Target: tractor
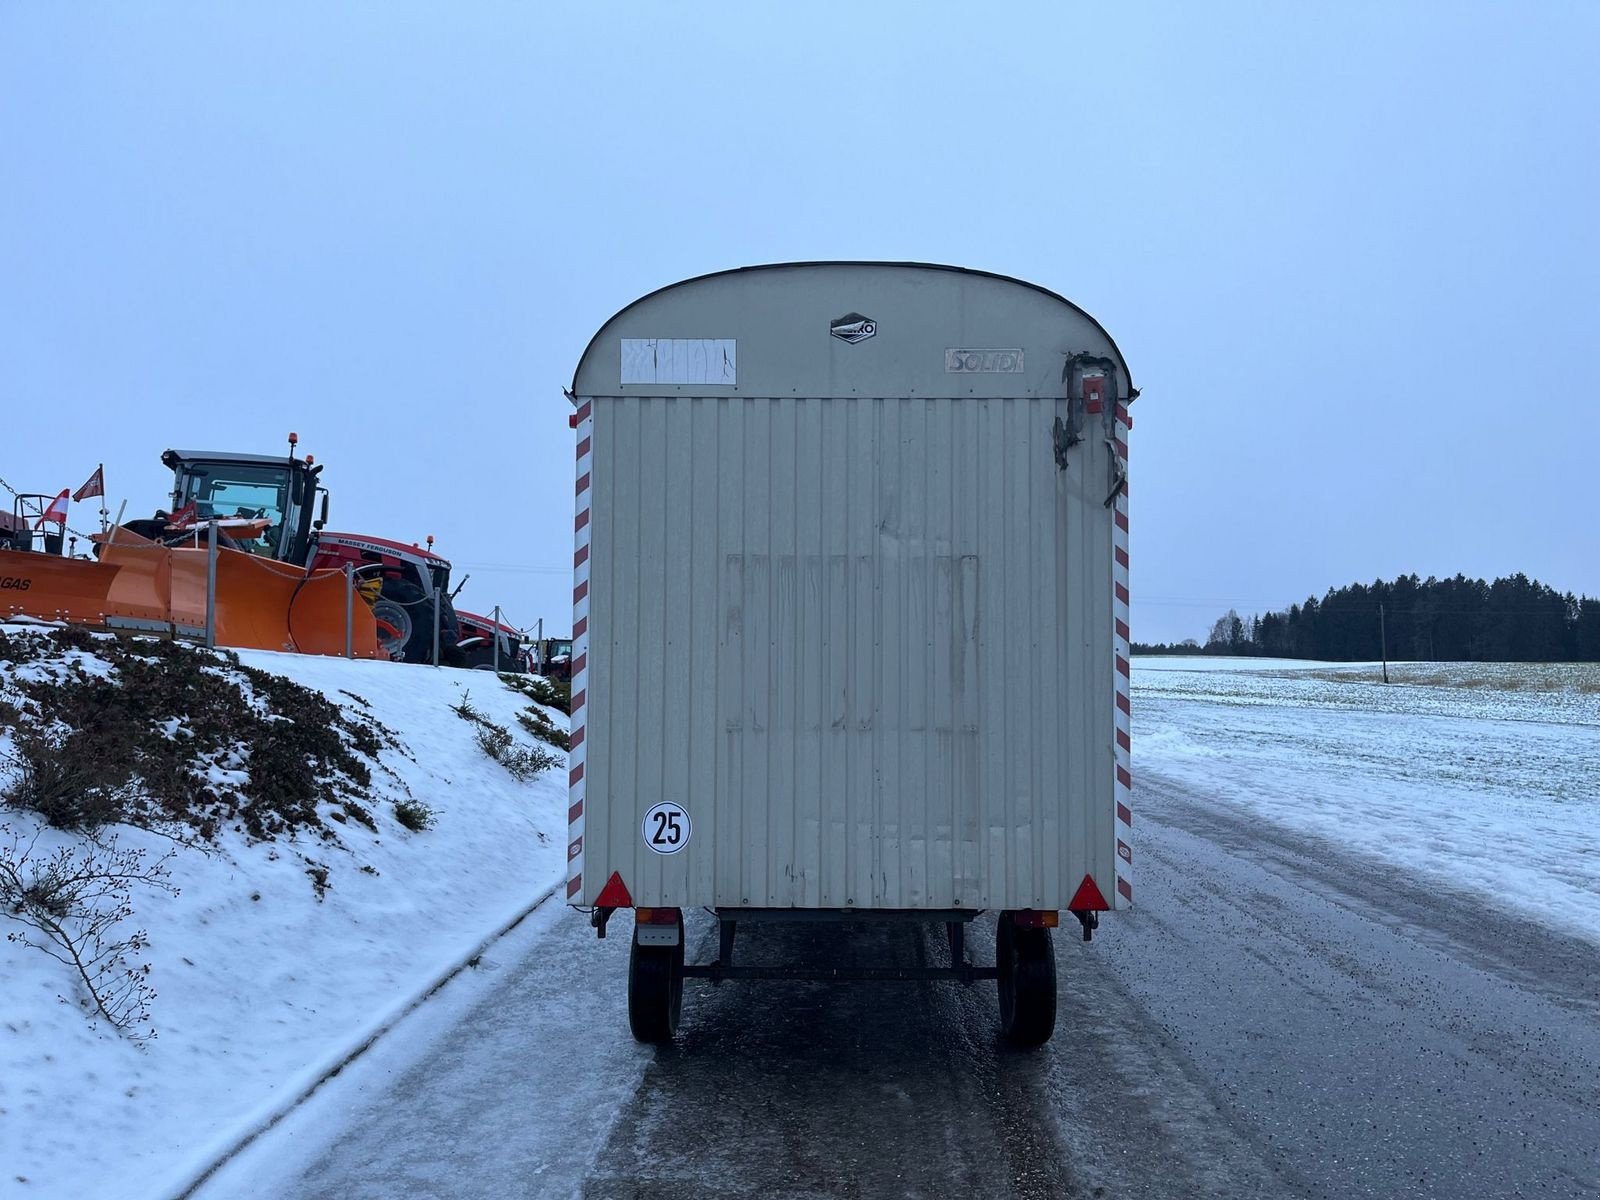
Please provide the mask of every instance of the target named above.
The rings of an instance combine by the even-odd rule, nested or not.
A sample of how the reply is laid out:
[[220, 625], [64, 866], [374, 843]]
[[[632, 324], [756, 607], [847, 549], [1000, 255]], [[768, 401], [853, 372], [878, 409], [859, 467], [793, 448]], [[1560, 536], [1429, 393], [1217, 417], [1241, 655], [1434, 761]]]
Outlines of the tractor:
[[309, 569], [350, 567], [363, 593], [371, 601], [380, 643], [392, 658], [413, 662], [434, 662], [434, 623], [437, 608], [439, 660], [447, 665], [462, 665], [459, 626], [449, 592], [450, 563], [429, 550], [384, 538], [325, 530], [330, 494], [319, 482], [321, 466], [294, 453], [298, 438], [290, 434], [290, 454], [283, 456], [167, 449], [161, 459], [174, 473], [171, 513], [158, 511], [152, 519], [125, 522], [125, 528], [157, 542], [188, 535], [200, 523], [217, 520], [222, 526], [219, 536], [229, 547]]
[[570, 680], [572, 671], [572, 652], [573, 644], [571, 638], [547, 638], [535, 643], [536, 672], [550, 678], [561, 680]]
[[508, 673], [527, 673], [530, 668], [530, 654], [522, 633], [502, 620], [457, 609], [461, 639], [459, 645], [465, 656], [465, 666], [477, 669], [499, 670]]

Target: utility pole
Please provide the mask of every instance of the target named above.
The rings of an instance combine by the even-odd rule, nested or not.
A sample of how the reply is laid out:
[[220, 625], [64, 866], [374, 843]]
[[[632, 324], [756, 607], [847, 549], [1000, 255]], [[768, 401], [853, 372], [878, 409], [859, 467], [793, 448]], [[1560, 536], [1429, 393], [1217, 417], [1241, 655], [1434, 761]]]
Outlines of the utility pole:
[[1380, 601], [1380, 637], [1383, 666], [1382, 670], [1384, 683], [1388, 685], [1389, 681], [1387, 670], [1386, 631], [1384, 605]]

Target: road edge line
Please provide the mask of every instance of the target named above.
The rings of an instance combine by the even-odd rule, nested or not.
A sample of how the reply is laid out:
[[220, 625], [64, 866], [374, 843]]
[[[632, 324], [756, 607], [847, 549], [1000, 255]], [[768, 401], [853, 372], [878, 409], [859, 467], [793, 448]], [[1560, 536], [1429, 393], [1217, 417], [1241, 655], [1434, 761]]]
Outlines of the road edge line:
[[530, 904], [479, 942], [453, 965], [438, 975], [400, 1008], [390, 1012], [359, 1038], [354, 1046], [341, 1054], [309, 1083], [289, 1096], [265, 1116], [256, 1120], [244, 1134], [235, 1138], [227, 1148], [178, 1190], [168, 1193], [172, 1200], [188, 1200], [221, 1169], [261, 1136], [275, 1127], [330, 1080], [363, 1055], [411, 1014], [463, 972], [495, 943], [507, 936], [555, 896], [562, 886], [559, 881], [547, 888]]

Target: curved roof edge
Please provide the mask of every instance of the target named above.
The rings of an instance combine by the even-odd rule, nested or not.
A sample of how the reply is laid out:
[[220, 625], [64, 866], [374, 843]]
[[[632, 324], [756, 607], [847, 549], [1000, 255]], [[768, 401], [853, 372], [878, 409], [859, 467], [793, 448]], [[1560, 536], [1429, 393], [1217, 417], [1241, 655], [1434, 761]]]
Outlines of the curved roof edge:
[[665, 285], [640, 296], [611, 315], [597, 330], [586, 345], [575, 369], [569, 396], [576, 394], [577, 376], [588, 356], [609, 326], [632, 309], [670, 290], [718, 277], [772, 270], [841, 266], [870, 267], [901, 267], [945, 271], [995, 279], [1029, 288], [1061, 303], [1085, 318], [1106, 338], [1121, 364], [1128, 383], [1130, 405], [1138, 395], [1125, 356], [1108, 330], [1089, 312], [1057, 292], [1026, 280], [996, 272], [947, 264], [911, 261], [875, 260], [812, 260], [758, 264], [710, 272]]

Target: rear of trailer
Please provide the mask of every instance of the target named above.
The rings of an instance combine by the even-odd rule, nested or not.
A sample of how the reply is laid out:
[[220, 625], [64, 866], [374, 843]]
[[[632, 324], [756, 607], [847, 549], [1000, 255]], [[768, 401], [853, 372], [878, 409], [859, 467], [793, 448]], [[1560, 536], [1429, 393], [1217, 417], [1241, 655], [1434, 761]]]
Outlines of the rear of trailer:
[[[1055, 965], [1050, 930], [1066, 911], [1089, 937], [1101, 911], [1130, 903], [1127, 406], [1136, 394], [1119, 350], [1095, 319], [1054, 292], [997, 274], [922, 264], [847, 262], [770, 265], [698, 277], [645, 296], [608, 320], [586, 348], [571, 387], [577, 443], [568, 899], [603, 933], [616, 909], [634, 910], [628, 1008], [636, 1037], [660, 1042], [676, 1031], [684, 978], [998, 979], [1002, 1027], [1014, 1042], [1039, 1044], [1054, 1029]], [[734, 934], [773, 920], [940, 922], [949, 933], [950, 960], [926, 967], [754, 966], [734, 959]], [[715, 962], [686, 962], [682, 912], [711, 909], [722, 931]], [[998, 912], [995, 966], [968, 961], [965, 926], [985, 910]]]

